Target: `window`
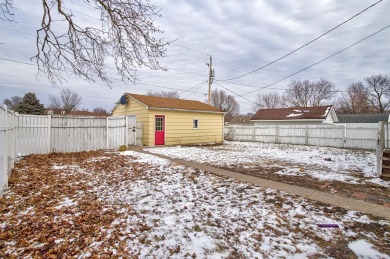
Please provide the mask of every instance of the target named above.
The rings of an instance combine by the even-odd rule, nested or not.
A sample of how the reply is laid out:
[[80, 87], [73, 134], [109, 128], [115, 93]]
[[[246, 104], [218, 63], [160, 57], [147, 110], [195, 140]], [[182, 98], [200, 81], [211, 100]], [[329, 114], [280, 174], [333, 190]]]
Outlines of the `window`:
[[198, 119], [194, 119], [193, 122], [193, 127], [194, 129], [198, 129], [198, 125], [199, 127], [198, 123]]
[[163, 129], [163, 118], [161, 117], [156, 117], [155, 120], [155, 130], [158, 131], [162, 131]]

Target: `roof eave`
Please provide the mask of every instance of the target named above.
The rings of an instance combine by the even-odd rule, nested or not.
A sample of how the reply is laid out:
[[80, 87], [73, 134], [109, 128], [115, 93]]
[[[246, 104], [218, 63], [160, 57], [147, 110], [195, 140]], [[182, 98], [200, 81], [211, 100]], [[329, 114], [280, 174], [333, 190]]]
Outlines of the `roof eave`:
[[278, 122], [293, 121], [323, 121], [326, 119], [286, 119], [282, 120], [250, 120], [254, 122], [256, 121], [265, 122]]
[[148, 108], [150, 109], [157, 110], [162, 110], [175, 111], [192, 112], [208, 113], [225, 114], [227, 113], [225, 112], [212, 111], [198, 110], [181, 109], [172, 108], [168, 108], [154, 107], [149, 106]]

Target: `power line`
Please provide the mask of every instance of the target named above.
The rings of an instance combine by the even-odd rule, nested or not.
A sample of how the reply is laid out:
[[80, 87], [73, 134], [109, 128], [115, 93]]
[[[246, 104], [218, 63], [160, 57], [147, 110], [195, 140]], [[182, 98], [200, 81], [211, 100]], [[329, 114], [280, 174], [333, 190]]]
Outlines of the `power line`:
[[250, 102], [255, 104], [256, 103], [251, 100], [247, 99], [248, 98], [241, 96], [243, 95], [238, 94], [233, 91], [230, 90], [217, 82], [215, 82], [215, 83], [223, 88], [228, 91], [236, 95], [237, 96], [238, 96]]
[[201, 87], [208, 81], [203, 81], [203, 82], [199, 84], [196, 86], [195, 85], [196, 88], [190, 93], [183, 98], [184, 99], [186, 99], [190, 96]]
[[171, 68], [167, 68], [167, 71], [171, 70], [178, 71], [184, 73], [198, 76], [202, 77], [206, 77], [205, 75], [197, 74], [192, 72], [184, 71], [179, 69]]
[[[173, 45], [189, 50], [202, 54], [208, 56], [209, 56], [211, 55], [205, 52], [201, 51], [191, 48], [181, 45], [174, 43], [170, 43]], [[240, 68], [240, 66], [235, 65], [224, 60], [213, 55], [213, 58], [222, 62], [231, 66], [238, 68]]]
[[24, 64], [32, 66], [38, 66], [35, 64], [24, 62], [14, 60], [2, 58], [0, 58], [0, 60], [11, 62], [15, 63]]
[[170, 43], [173, 45], [189, 50], [202, 54], [207, 56], [210, 55], [210, 54], [200, 51], [187, 47], [174, 43]]
[[273, 83], [267, 85], [259, 89], [249, 92], [245, 93], [244, 95], [256, 92], [269, 87], [278, 83], [299, 73], [312, 67], [340, 53], [358, 44], [363, 41], [364, 41], [373, 36], [390, 27], [390, 25], [387, 25], [381, 29], [358, 41], [346, 47], [341, 50], [336, 52], [331, 55], [312, 64], [300, 70], [281, 79]]
[[14, 29], [2, 26], [0, 26], [0, 28], [16, 32], [27, 35], [33, 36], [35, 37], [36, 35], [29, 33], [28, 33]]
[[384, 0], [380, 0], [366, 8], [365, 9], [346, 20], [314, 39], [306, 43], [300, 47], [292, 51], [273, 61], [256, 69], [241, 75], [232, 78], [221, 80], [218, 81], [228, 81], [240, 78], [248, 75], [263, 69], [283, 59], [292, 54], [305, 47], [309, 45], [315, 41], [330, 33], [332, 31], [338, 28], [353, 19], [379, 3], [383, 1]]

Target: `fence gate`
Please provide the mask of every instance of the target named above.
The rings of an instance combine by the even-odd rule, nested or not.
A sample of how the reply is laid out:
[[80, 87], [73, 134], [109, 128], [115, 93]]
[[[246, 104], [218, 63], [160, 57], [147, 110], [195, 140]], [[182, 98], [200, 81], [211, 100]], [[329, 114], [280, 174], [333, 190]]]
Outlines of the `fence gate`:
[[136, 145], [137, 141], [136, 143], [136, 119], [135, 115], [129, 115], [131, 116], [127, 116], [127, 120], [128, 124], [127, 127], [128, 133], [128, 137], [127, 139], [128, 143], [126, 144], [131, 145]]

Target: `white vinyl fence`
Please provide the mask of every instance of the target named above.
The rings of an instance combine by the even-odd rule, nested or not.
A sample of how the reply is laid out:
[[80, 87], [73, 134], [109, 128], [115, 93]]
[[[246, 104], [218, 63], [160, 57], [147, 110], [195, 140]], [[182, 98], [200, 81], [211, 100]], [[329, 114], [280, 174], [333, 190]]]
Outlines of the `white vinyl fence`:
[[15, 148], [15, 133], [16, 123], [15, 116], [13, 111], [7, 109], [7, 105], [0, 108], [0, 197], [2, 196], [4, 188], [8, 185], [8, 178], [14, 165], [16, 155]]
[[229, 126], [225, 127], [225, 140], [239, 141], [262, 142], [288, 144], [295, 144], [319, 146], [325, 146], [345, 148], [370, 149], [375, 150], [377, 146], [377, 135], [379, 124], [373, 124], [368, 125], [358, 124], [335, 124], [333, 125], [285, 125], [249, 126]]
[[117, 149], [123, 145], [142, 145], [142, 123], [136, 121], [134, 116], [91, 117], [77, 117], [33, 115], [20, 115], [8, 110], [6, 106], [0, 107], [0, 198], [2, 195], [3, 189], [8, 183], [8, 179], [15, 161], [16, 155], [20, 156], [32, 154], [46, 154], [52, 152], [74, 152], [107, 149]]

